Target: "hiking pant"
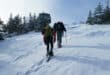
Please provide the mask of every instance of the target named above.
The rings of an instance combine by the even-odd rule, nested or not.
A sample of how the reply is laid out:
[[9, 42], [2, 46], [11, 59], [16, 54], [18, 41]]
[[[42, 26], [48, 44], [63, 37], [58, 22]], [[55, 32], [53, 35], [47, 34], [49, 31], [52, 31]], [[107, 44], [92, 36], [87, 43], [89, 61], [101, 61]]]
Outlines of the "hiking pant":
[[44, 41], [46, 46], [47, 46], [47, 55], [53, 55], [53, 37], [46, 37]]
[[62, 40], [63, 32], [62, 31], [58, 31], [57, 34], [57, 43], [58, 47], [61, 47], [62, 45]]

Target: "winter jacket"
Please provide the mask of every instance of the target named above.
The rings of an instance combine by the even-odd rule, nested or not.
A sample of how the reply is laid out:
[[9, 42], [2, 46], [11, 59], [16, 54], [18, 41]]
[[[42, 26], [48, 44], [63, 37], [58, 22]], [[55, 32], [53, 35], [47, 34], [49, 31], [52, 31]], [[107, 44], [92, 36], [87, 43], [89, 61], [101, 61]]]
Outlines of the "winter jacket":
[[59, 32], [60, 31], [61, 32], [66, 31], [66, 28], [65, 28], [63, 23], [61, 22], [57, 22], [59, 23], [55, 23], [53, 28], [54, 30], [54, 32]]
[[55, 39], [56, 34], [54, 33], [52, 28], [48, 25], [44, 27], [42, 31], [43, 37], [44, 42], [49, 38], [55, 42], [56, 38]]

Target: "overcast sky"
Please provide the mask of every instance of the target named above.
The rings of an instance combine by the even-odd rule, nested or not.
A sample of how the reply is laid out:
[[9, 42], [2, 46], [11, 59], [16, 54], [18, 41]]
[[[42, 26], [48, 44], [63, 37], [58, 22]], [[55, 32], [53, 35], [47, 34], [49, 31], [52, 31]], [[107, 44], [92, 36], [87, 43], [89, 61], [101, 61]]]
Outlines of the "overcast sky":
[[27, 15], [31, 12], [32, 13], [36, 13], [38, 16], [38, 13], [42, 12], [46, 12], [51, 14], [52, 20], [52, 22], [61, 21], [66, 22], [64, 23], [69, 23], [69, 24], [73, 22], [85, 21], [88, 15], [88, 13], [89, 9], [94, 10], [94, 9], [99, 2], [101, 2], [105, 7], [106, 1], [107, 0], [0, 0], [0, 16], [2, 20], [7, 21], [9, 17], [10, 13], [13, 13], [13, 15], [17, 15], [18, 13], [23, 16], [26, 15], [24, 16], [29, 16]]

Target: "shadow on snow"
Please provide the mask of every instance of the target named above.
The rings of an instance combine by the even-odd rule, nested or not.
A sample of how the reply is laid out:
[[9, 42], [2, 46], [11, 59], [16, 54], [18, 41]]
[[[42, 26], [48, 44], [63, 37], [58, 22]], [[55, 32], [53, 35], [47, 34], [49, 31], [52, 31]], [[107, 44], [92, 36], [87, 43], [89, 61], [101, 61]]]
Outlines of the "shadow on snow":
[[55, 56], [55, 60], [66, 62], [64, 61], [74, 61], [85, 64], [89, 64], [100, 68], [101, 69], [106, 70], [110, 70], [110, 60], [107, 60], [95, 58], [92, 57], [82, 56], [83, 57], [79, 56], [81, 57], [75, 56], [77, 57], [73, 56]]

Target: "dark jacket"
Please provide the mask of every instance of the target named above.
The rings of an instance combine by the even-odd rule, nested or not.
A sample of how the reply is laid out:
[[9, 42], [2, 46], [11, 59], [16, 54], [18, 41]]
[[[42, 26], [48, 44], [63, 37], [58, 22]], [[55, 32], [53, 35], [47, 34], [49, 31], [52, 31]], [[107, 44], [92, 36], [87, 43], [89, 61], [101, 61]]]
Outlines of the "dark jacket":
[[59, 23], [55, 23], [53, 27], [54, 32], [58, 32], [61, 31], [59, 32], [63, 31], [62, 32], [67, 30], [65, 29], [67, 28], [65, 28], [63, 23], [61, 22], [57, 22]]

